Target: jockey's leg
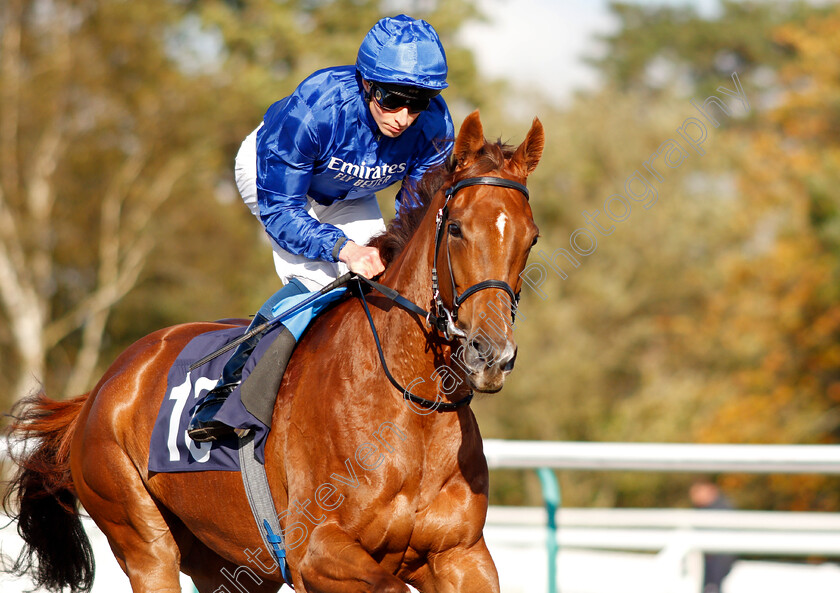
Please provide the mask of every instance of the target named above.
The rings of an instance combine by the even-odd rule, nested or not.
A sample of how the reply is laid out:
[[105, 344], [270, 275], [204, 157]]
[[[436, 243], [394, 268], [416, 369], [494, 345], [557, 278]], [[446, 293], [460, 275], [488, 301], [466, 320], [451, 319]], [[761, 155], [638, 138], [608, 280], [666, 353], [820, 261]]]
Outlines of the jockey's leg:
[[[199, 403], [192, 415], [188, 429], [188, 434], [193, 441], [206, 442], [232, 435], [235, 430], [214, 418], [228, 397], [241, 382], [243, 368], [263, 334], [259, 333], [239, 345], [223, 368], [222, 376], [217, 384]], [[307, 291], [303, 284], [294, 278], [265, 302], [254, 317], [245, 333], [274, 317], [273, 308], [284, 299]]]

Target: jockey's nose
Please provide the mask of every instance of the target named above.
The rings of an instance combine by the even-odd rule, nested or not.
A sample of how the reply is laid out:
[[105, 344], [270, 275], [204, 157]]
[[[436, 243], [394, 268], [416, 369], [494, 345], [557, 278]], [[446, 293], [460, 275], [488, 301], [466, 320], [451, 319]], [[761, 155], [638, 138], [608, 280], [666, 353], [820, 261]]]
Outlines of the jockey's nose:
[[404, 107], [395, 112], [395, 116], [396, 122], [400, 127], [406, 127], [409, 122], [409, 111], [407, 107]]

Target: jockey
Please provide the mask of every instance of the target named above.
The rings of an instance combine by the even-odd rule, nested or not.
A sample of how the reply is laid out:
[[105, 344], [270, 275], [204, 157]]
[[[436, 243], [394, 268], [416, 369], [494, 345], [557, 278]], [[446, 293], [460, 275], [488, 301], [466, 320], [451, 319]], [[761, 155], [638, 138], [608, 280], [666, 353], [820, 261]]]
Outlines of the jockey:
[[[386, 229], [374, 193], [401, 180], [403, 184], [396, 198], [396, 211], [411, 206], [405, 181], [418, 182], [426, 170], [447, 160], [455, 132], [447, 106], [439, 93], [448, 86], [446, 57], [437, 33], [427, 22], [402, 15], [379, 20], [362, 40], [355, 66], [340, 66], [317, 71], [302, 82], [292, 94], [270, 106], [261, 125], [244, 140], [236, 159], [236, 182], [245, 203], [263, 225], [272, 243], [276, 271], [285, 285], [259, 309], [250, 327], [255, 327], [272, 318], [277, 303], [290, 296], [321, 288], [348, 270], [372, 279], [385, 269], [376, 248], [364, 246], [370, 238]], [[231, 392], [240, 384], [242, 368], [260, 336], [256, 336], [240, 345], [226, 364], [219, 383], [197, 404], [187, 433], [194, 441], [210, 441], [233, 434], [233, 429], [213, 418]]]

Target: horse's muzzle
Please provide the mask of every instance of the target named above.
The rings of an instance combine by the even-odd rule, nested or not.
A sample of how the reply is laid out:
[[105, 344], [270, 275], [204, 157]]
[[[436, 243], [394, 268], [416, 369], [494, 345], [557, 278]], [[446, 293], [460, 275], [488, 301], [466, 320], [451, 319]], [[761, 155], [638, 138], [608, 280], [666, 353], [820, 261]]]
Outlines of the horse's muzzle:
[[506, 376], [513, 370], [517, 352], [516, 343], [511, 339], [495, 340], [482, 332], [473, 332], [467, 337], [464, 358], [465, 367], [471, 372], [469, 378], [473, 388], [477, 391], [491, 393], [495, 393], [503, 387]]

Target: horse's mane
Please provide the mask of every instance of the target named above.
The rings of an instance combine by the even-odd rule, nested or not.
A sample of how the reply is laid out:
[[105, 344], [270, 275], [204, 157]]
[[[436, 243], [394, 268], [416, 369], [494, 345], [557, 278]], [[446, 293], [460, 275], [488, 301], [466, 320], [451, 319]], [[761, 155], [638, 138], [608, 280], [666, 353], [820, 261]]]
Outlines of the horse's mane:
[[372, 238], [368, 244], [379, 249], [380, 256], [386, 265], [390, 264], [403, 250], [425, 216], [436, 194], [443, 188], [465, 178], [477, 176], [502, 169], [506, 160], [513, 156], [514, 148], [498, 139], [495, 143], [485, 142], [484, 146], [477, 152], [473, 161], [461, 170], [457, 170], [458, 162], [452, 155], [443, 163], [428, 170], [418, 183], [405, 182], [404, 189], [405, 198], [398, 216], [389, 223], [385, 232]]

